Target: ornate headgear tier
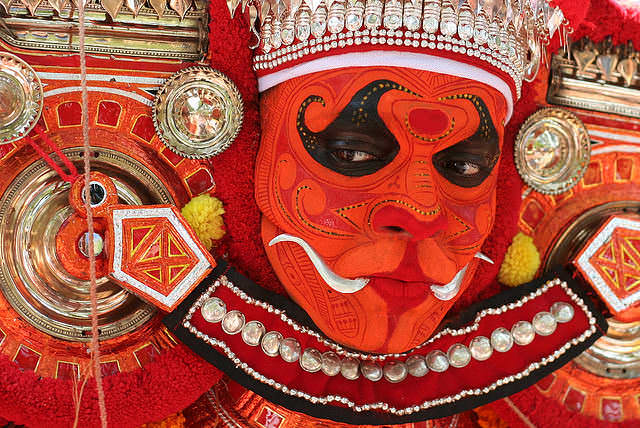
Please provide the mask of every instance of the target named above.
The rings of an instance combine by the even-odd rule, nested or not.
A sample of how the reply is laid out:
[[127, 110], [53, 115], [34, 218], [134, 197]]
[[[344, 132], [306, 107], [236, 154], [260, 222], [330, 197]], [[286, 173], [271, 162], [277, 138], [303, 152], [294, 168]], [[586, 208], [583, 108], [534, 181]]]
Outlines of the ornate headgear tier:
[[[311, 62], [315, 59], [355, 52], [399, 52], [451, 59], [473, 65], [496, 74], [508, 84], [514, 99], [518, 99], [523, 79], [529, 80], [535, 77], [542, 55], [542, 50], [562, 25], [568, 24], [562, 11], [544, 0], [281, 0], [252, 0], [243, 3], [243, 9], [248, 6], [252, 29], [259, 23], [259, 47], [253, 62], [259, 78]], [[389, 66], [421, 60], [417, 57], [390, 55]], [[239, 1], [227, 0], [232, 14], [239, 5]], [[260, 82], [262, 90], [277, 83], [267, 82]]]

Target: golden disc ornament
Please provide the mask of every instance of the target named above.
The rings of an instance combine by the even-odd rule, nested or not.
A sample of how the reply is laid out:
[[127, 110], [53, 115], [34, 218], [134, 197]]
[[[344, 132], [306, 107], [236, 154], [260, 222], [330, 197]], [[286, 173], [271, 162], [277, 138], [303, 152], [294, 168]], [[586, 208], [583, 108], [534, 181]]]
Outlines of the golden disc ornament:
[[0, 51], [0, 144], [8, 143], [22, 138], [30, 132], [37, 122], [42, 111], [43, 101], [43, 93], [41, 81], [33, 69], [26, 62], [14, 55]]
[[236, 86], [227, 76], [212, 68], [204, 66], [195, 66], [183, 70], [172, 76], [159, 91], [155, 99], [153, 109], [156, 132], [162, 141], [175, 153], [188, 158], [206, 158], [214, 156], [226, 150], [236, 137], [242, 125], [243, 115], [243, 104], [241, 96]]
[[581, 179], [587, 168], [590, 158], [590, 139], [584, 125], [577, 116], [566, 110], [558, 108], [544, 108], [531, 115], [521, 128], [515, 141], [514, 154], [516, 167], [523, 180], [533, 189], [544, 194], [560, 194], [570, 189]]

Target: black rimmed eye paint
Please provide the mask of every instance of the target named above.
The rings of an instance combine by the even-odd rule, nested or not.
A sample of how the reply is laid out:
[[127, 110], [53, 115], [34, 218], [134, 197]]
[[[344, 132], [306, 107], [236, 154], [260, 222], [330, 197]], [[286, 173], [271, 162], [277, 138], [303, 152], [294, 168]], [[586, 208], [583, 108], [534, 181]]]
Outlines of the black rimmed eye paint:
[[347, 176], [365, 176], [376, 172], [392, 161], [399, 151], [399, 144], [378, 114], [378, 104], [382, 95], [391, 90], [397, 90], [411, 93], [417, 95], [397, 83], [387, 80], [379, 80], [370, 83], [358, 91], [334, 121], [323, 130], [317, 133], [311, 132], [305, 122], [305, 114], [309, 105], [318, 102], [324, 105], [324, 101], [321, 97], [313, 95], [306, 98], [300, 106], [297, 117], [297, 130], [305, 148], [312, 158], [324, 166], [334, 171]]
[[433, 155], [432, 161], [437, 171], [450, 182], [461, 187], [468, 188], [478, 186], [489, 176], [496, 164], [500, 154], [499, 137], [485, 103], [479, 96], [468, 94], [462, 94], [444, 98], [445, 99], [465, 99], [472, 103], [480, 119], [479, 127], [473, 135]]

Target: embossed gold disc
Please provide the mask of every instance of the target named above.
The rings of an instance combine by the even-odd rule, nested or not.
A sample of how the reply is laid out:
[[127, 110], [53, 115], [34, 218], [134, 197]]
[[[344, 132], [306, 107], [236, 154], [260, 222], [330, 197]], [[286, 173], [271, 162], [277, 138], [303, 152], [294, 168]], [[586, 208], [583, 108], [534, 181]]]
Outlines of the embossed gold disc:
[[178, 72], [166, 82], [157, 95], [154, 104], [154, 120], [156, 131], [163, 142], [173, 151], [187, 158], [205, 158], [217, 155], [230, 146], [241, 128], [243, 116], [243, 105], [241, 96], [235, 84], [225, 75], [209, 67], [195, 66]]
[[0, 144], [11, 142], [21, 138], [28, 134], [35, 125], [42, 111], [43, 101], [42, 85], [35, 71], [25, 62], [16, 56], [5, 52], [0, 52]]
[[520, 130], [516, 139], [514, 150], [515, 161], [518, 172], [524, 181], [536, 191], [546, 194], [557, 194], [565, 192], [575, 185], [585, 173], [590, 157], [590, 140], [584, 124], [572, 113], [566, 110], [558, 108], [546, 108], [538, 111], [528, 118]]

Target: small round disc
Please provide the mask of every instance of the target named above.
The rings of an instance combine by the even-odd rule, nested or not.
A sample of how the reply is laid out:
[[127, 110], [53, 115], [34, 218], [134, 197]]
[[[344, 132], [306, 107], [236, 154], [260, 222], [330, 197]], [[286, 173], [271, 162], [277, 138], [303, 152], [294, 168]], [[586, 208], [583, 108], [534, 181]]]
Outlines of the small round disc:
[[543, 194], [559, 194], [565, 192], [574, 186], [583, 176], [588, 166], [590, 158], [590, 139], [584, 125], [577, 116], [566, 110], [558, 108], [544, 108], [531, 115], [521, 128], [516, 139], [514, 150], [515, 162], [518, 171], [523, 180], [533, 189]]
[[0, 144], [11, 142], [22, 138], [30, 132], [37, 123], [43, 108], [43, 90], [41, 82], [34, 70], [26, 62], [14, 55], [4, 52], [0, 52], [0, 99]]
[[243, 104], [241, 96], [236, 86], [227, 76], [212, 68], [204, 66], [195, 66], [183, 70], [172, 76], [159, 91], [154, 102], [154, 123], [158, 136], [171, 150], [184, 157], [191, 158], [206, 158], [214, 156], [227, 149], [239, 133], [243, 118]]

